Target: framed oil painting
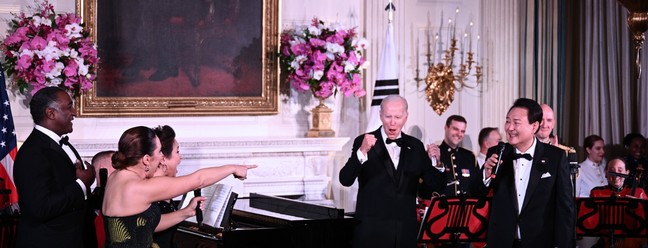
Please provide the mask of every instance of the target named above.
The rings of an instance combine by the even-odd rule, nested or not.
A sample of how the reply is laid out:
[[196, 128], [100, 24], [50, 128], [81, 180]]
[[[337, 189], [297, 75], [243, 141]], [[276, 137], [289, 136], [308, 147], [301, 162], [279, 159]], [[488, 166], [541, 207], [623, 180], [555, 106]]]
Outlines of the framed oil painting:
[[276, 114], [278, 110], [278, 68], [277, 64], [279, 0], [76, 0], [76, 10], [82, 17], [94, 40], [97, 44], [100, 60], [98, 77], [92, 89], [79, 97], [77, 104], [80, 116], [97, 117], [243, 115], [265, 115]]

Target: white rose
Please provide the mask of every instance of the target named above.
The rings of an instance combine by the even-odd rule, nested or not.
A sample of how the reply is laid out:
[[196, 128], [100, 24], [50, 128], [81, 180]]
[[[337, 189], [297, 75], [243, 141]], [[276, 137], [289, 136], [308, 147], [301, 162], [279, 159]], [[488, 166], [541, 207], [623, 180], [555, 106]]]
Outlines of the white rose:
[[324, 74], [324, 71], [322, 70], [318, 70], [313, 72], [312, 78], [316, 80], [320, 80]]

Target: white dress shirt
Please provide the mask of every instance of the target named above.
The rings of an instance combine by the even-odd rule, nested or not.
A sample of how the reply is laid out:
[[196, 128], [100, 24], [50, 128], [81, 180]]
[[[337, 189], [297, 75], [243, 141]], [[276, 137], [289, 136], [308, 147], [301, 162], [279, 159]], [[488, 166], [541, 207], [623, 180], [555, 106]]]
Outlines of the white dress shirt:
[[485, 164], [486, 158], [486, 154], [484, 154], [480, 152], [479, 152], [476, 158], [478, 164], [480, 169], [482, 169], [484, 164]]
[[[530, 176], [531, 168], [533, 164], [533, 160], [529, 160], [522, 158], [513, 161], [514, 168], [516, 193], [518, 206], [518, 214], [520, 213], [525, 198]], [[526, 151], [521, 151], [515, 148], [515, 152], [523, 154], [526, 153], [530, 154], [533, 158], [538, 140], [534, 138], [532, 146]], [[518, 225], [517, 229], [518, 237], [522, 239], [519, 227]]]
[[[43, 133], [49, 137], [57, 143], [60, 143], [61, 137], [52, 131], [46, 128], [39, 125], [35, 125], [35, 129]], [[73, 162], [76, 163], [78, 159], [72, 150], [68, 145], [62, 145], [62, 148]], [[87, 200], [87, 194], [85, 184], [80, 180], [82, 179], [76, 179], [76, 181], [80, 186], [81, 187], [84, 194], [84, 198], [85, 196]], [[83, 162], [84, 161], [79, 161], [81, 162], [84, 167]]]
[[576, 183], [577, 197], [589, 197], [591, 191], [594, 187], [603, 186], [607, 185], [607, 181], [605, 167], [605, 163], [603, 160], [599, 165], [588, 159], [580, 163], [579, 177]]

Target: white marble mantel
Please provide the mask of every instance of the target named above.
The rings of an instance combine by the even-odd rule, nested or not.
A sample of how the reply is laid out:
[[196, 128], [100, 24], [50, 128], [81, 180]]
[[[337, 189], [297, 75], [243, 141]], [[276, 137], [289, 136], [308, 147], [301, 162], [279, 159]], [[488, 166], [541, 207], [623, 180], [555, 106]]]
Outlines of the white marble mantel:
[[[230, 176], [221, 182], [234, 186], [234, 191], [241, 196], [248, 196], [250, 192], [274, 195], [303, 195], [309, 200], [322, 200], [329, 196], [335, 160], [335, 153], [340, 151], [349, 138], [345, 137], [325, 138], [263, 138], [244, 137], [246, 138], [206, 139], [202, 138], [180, 139], [180, 152], [182, 156], [182, 161], [179, 167], [179, 175], [185, 175], [201, 168], [226, 164], [254, 164], [260, 167], [249, 171], [247, 180], [239, 181]], [[117, 140], [70, 140], [85, 160], [90, 161], [93, 155], [104, 150], [117, 150]]]

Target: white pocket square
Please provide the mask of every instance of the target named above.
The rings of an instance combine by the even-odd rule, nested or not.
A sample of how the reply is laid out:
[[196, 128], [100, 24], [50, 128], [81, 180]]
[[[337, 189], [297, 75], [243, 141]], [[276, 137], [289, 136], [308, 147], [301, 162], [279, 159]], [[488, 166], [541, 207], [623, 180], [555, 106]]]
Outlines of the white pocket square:
[[546, 172], [542, 174], [541, 177], [542, 178], [547, 178], [551, 177], [551, 174], [548, 172]]

